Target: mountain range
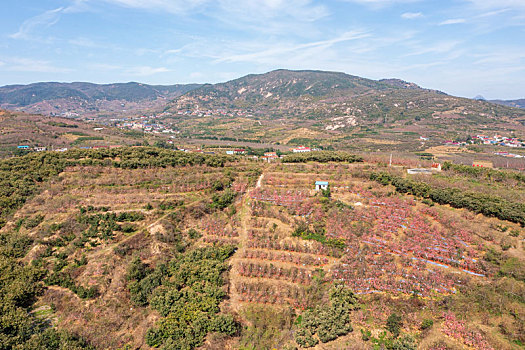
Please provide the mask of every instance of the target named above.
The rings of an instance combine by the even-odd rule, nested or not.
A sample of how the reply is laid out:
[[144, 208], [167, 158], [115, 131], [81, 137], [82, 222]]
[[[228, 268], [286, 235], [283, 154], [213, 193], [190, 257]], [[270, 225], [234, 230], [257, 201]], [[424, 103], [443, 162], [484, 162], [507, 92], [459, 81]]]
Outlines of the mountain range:
[[133, 111], [139, 111], [160, 106], [170, 100], [200, 86], [199, 84], [181, 84], [165, 86], [157, 85], [149, 85], [135, 82], [108, 84], [97, 84], [81, 82], [66, 83], [52, 82], [43, 82], [26, 85], [11, 85], [0, 87], [0, 108], [50, 115], [66, 115], [71, 114], [86, 115], [95, 115], [99, 113], [123, 113]]
[[480, 133], [512, 134], [517, 137], [525, 138], [525, 110], [483, 100], [455, 97], [440, 91], [422, 88], [416, 84], [398, 79], [373, 80], [338, 72], [305, 70], [297, 71], [280, 69], [262, 74], [252, 74], [223, 83], [158, 86], [135, 83], [101, 85], [86, 83], [40, 83], [28, 85], [13, 85], [0, 88], [0, 108], [47, 115], [86, 118], [114, 126], [124, 117], [129, 119], [146, 113], [157, 116], [148, 123], [174, 130], [179, 137], [197, 139], [225, 140], [292, 145], [304, 145], [350, 149], [419, 149], [421, 137], [440, 144], [445, 140], [461, 140]]
[[[418, 91], [432, 91], [421, 87], [414, 83], [396, 79], [382, 79], [377, 81], [337, 72], [317, 71], [293, 71], [280, 69], [263, 74], [251, 74], [241, 78], [218, 84], [195, 84], [151, 85], [134, 82], [106, 84], [98, 84], [83, 82], [62, 83], [58, 82], [42, 82], [24, 85], [8, 85], [0, 87], [0, 108], [52, 115], [68, 114], [93, 115], [100, 113], [126, 113], [162, 107], [186, 93], [189, 99], [209, 94], [208, 98], [215, 97], [224, 102], [229, 98], [237, 101], [266, 102], [280, 98], [297, 98], [303, 96], [326, 96], [335, 97], [339, 96], [354, 97], [374, 91], [384, 91], [397, 88]], [[516, 100], [493, 100], [487, 101], [511, 107], [525, 108], [525, 98]], [[474, 100], [486, 100], [481, 97]]]
[[415, 84], [396, 79], [371, 80], [338, 72], [278, 70], [263, 74], [254, 74], [223, 83], [202, 85], [175, 99], [164, 108], [167, 123], [175, 126], [183, 137], [238, 139], [265, 142], [348, 148], [361, 143], [355, 138], [374, 139], [374, 148], [394, 148], [409, 141], [412, 149], [420, 144], [419, 136], [437, 140], [441, 143], [445, 140], [461, 139], [479, 133], [508, 133], [512, 130], [523, 136], [525, 130], [525, 111], [483, 101], [452, 96], [440, 91], [422, 88]]

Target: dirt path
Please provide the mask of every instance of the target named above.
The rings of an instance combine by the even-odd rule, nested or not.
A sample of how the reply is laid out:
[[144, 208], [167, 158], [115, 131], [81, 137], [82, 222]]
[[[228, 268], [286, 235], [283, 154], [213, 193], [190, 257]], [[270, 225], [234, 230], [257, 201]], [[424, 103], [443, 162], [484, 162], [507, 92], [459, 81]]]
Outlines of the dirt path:
[[[238, 272], [237, 266], [242, 259], [246, 250], [246, 247], [248, 239], [248, 225], [251, 215], [251, 210], [248, 205], [249, 197], [248, 193], [249, 189], [243, 196], [241, 203], [241, 207], [238, 212], [240, 220], [239, 235], [239, 247], [235, 253], [229, 261], [231, 269], [230, 270], [230, 306], [233, 310], [238, 311], [241, 305], [240, 296], [239, 296], [237, 287], [243, 278]], [[257, 182], [255, 188], [260, 188], [262, 185], [262, 181], [264, 177], [264, 172], [259, 177]]]
[[[233, 256], [230, 260], [230, 267], [231, 265], [230, 274], [230, 307], [238, 312], [241, 303], [237, 288], [242, 278], [238, 272], [237, 268], [238, 264], [246, 249], [246, 244], [248, 240], [247, 228], [248, 226], [248, 221], [250, 217], [250, 210], [247, 203], [249, 195], [245, 194], [242, 199], [241, 203], [241, 207], [239, 211], [240, 218], [239, 239], [239, 247]], [[257, 184], [257, 187], [262, 179], [263, 175], [261, 175]]]
[[260, 188], [262, 184], [263, 176], [264, 178], [264, 173], [262, 173], [259, 178], [256, 185], [256, 188]]

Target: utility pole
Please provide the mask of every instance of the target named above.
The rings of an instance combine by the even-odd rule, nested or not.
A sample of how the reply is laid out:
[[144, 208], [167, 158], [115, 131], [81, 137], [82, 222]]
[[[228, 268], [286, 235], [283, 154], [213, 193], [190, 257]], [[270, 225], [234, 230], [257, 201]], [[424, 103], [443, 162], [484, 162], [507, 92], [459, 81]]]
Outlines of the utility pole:
[[391, 152], [389, 163], [389, 167], [393, 166], [392, 165], [392, 154]]

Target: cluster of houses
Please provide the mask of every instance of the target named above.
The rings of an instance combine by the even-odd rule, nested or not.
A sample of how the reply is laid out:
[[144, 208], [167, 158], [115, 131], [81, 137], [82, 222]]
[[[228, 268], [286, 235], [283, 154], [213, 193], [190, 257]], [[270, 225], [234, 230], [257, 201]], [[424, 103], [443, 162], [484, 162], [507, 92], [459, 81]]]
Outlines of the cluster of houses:
[[196, 116], [200, 117], [223, 116], [233, 117], [237, 116], [248, 117], [253, 117], [253, 115], [244, 110], [238, 109], [234, 109], [230, 110], [226, 109], [216, 109], [202, 110], [196, 109], [194, 110], [179, 110], [175, 113], [180, 116]]
[[277, 154], [276, 152], [266, 152], [261, 158], [265, 161], [267, 162], [271, 162], [276, 160], [280, 158]]
[[17, 149], [24, 150], [39, 152], [45, 151], [48, 149], [45, 147], [41, 147], [37, 146], [32, 148], [28, 145], [19, 145], [18, 144]]
[[312, 151], [309, 147], [301, 146], [300, 146], [291, 150], [293, 151], [291, 152], [296, 153], [303, 153], [310, 152]]
[[[30, 151], [39, 152], [47, 151], [47, 147], [38, 146], [34, 147], [30, 147], [29, 145], [19, 145], [18, 144], [17, 149]], [[111, 145], [107, 146], [103, 145], [105, 146], [83, 146], [78, 148], [81, 149], [106, 149], [122, 147], [121, 145]], [[53, 148], [50, 150], [57, 152], [63, 152], [68, 151], [68, 147], [62, 147], [60, 148]]]
[[246, 150], [244, 149], [235, 149], [233, 150], [228, 150], [227, 149], [226, 154], [231, 155], [245, 154], [246, 152]]
[[142, 131], [146, 133], [163, 134], [175, 134], [180, 133], [171, 127], [163, 124], [162, 121], [154, 120], [164, 115], [153, 115], [147, 116], [143, 115], [138, 117], [131, 117], [112, 119], [109, 121], [113, 122], [116, 127], [120, 129], [135, 130]]
[[[19, 145], [18, 144], [17, 149], [30, 151], [39, 152], [43, 152], [47, 150], [47, 148], [41, 146], [31, 147], [28, 145]], [[59, 148], [57, 149], [52, 149], [55, 151], [61, 152], [69, 150], [66, 148]]]
[[492, 137], [483, 135], [477, 135], [472, 139], [476, 139], [481, 140], [482, 143], [488, 145], [497, 145], [509, 147], [520, 148], [524, 148], [525, 146], [525, 142], [522, 141], [517, 138], [496, 135]]
[[293, 153], [303, 153], [315, 151], [321, 151], [321, 149], [317, 148], [315, 148], [311, 149], [310, 147], [300, 146], [296, 148], [291, 149]]

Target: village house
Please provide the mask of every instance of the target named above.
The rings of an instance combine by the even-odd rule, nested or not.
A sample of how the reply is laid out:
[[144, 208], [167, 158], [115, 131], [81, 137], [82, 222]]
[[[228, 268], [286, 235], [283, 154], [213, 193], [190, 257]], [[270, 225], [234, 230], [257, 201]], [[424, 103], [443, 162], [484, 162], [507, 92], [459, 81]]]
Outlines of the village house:
[[327, 190], [329, 187], [329, 182], [327, 181], [316, 181], [315, 184], [315, 190], [318, 191], [323, 190]]
[[300, 153], [311, 152], [311, 149], [308, 147], [301, 146], [293, 149], [292, 148], [292, 152], [295, 153]]
[[261, 158], [266, 161], [269, 162], [273, 161], [279, 158], [276, 152], [266, 152]]
[[431, 170], [436, 171], [441, 171], [442, 169], [442, 167], [440, 163], [432, 163], [431, 168]]

